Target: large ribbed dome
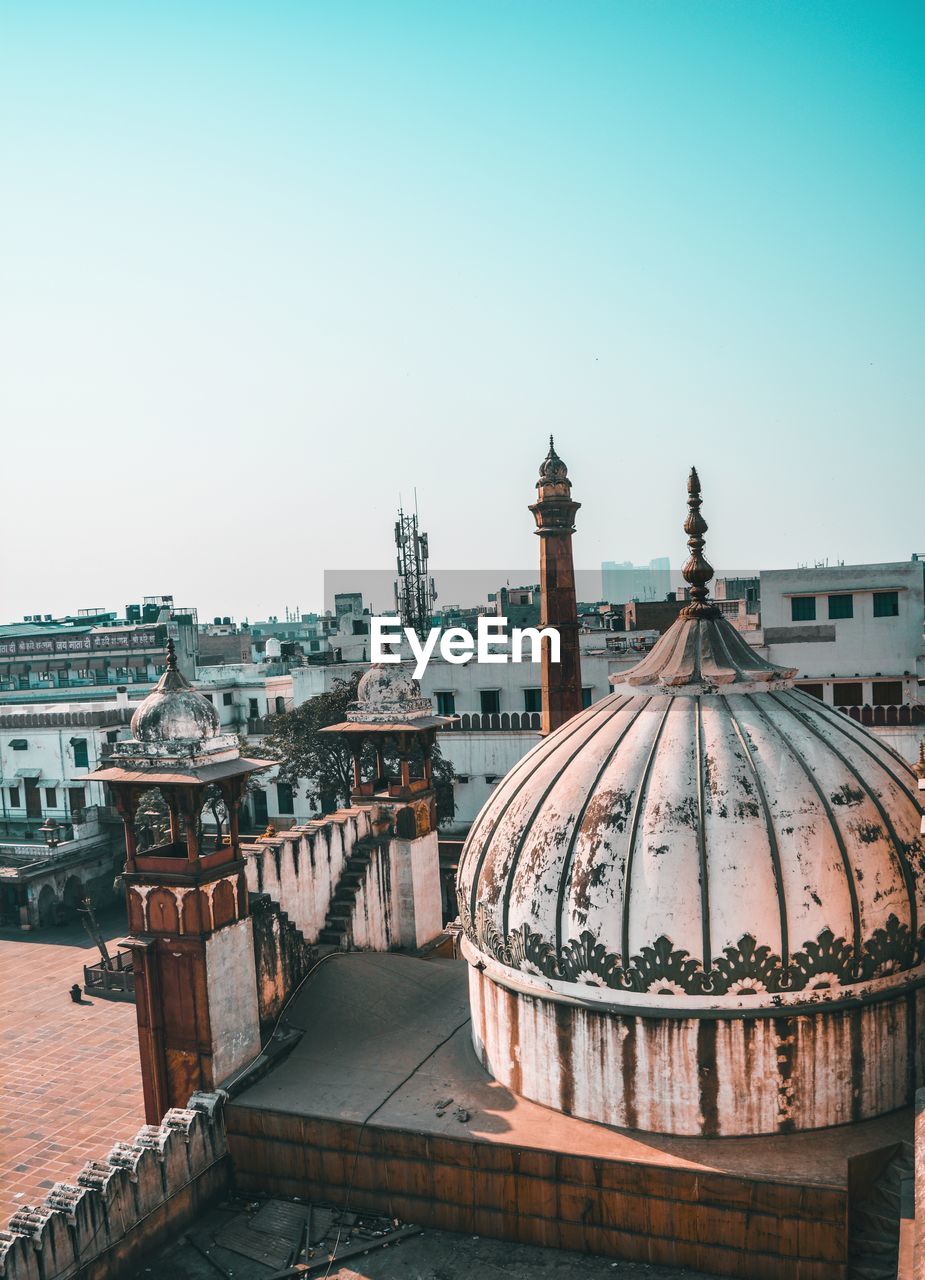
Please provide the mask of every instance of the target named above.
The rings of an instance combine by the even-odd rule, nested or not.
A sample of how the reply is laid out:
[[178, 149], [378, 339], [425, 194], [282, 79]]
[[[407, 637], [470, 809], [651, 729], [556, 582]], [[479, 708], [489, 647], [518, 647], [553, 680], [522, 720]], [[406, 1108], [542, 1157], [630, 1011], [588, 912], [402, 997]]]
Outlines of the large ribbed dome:
[[908, 764], [862, 727], [793, 687], [793, 671], [765, 662], [707, 599], [704, 585], [713, 572], [702, 556], [699, 484], [693, 472], [692, 558], [685, 567], [693, 602], [644, 660], [614, 682], [618, 691], [574, 718], [529, 753], [506, 777], [473, 824], [460, 861], [458, 884], [461, 915], [472, 943], [510, 967], [547, 978], [615, 993], [747, 997], [760, 1001], [763, 993], [828, 991], [919, 965], [925, 915], [916, 777]]
[[166, 669], [152, 693], [139, 705], [132, 717], [131, 729], [134, 740], [147, 743], [182, 741], [195, 742], [216, 736], [220, 730], [220, 721], [214, 705], [193, 687], [178, 668], [173, 641], [168, 639]]
[[[497, 789], [471, 830], [459, 867], [460, 906], [473, 941], [514, 967], [566, 981], [669, 998], [682, 993], [723, 995], [835, 988], [918, 965], [923, 914], [919, 822], [912, 771], [891, 750], [852, 721], [797, 690], [723, 695], [614, 694], [575, 718], [526, 756]], [[724, 620], [694, 626], [729, 627]]]

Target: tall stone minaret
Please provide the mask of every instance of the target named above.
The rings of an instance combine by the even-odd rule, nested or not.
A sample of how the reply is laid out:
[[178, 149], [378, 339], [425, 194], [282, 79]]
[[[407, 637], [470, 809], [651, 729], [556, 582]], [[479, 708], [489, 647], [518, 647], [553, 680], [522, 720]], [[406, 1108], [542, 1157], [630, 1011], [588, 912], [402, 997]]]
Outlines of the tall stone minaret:
[[556, 454], [551, 435], [549, 451], [541, 465], [537, 487], [538, 499], [530, 508], [535, 517], [540, 544], [541, 624], [557, 628], [560, 638], [560, 663], [550, 662], [548, 641], [543, 643], [542, 674], [543, 732], [549, 734], [582, 709], [577, 609], [572, 547], [575, 514], [581, 505], [571, 498], [571, 485], [565, 463]]

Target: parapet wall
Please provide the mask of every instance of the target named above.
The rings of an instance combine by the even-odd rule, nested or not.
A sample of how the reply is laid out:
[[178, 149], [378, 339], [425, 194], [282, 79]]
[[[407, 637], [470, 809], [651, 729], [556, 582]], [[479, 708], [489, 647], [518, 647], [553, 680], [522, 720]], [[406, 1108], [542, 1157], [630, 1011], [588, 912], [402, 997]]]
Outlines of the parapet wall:
[[250, 844], [242, 844], [248, 889], [252, 894], [265, 893], [278, 904], [309, 943], [317, 942], [348, 859], [357, 843], [371, 834], [371, 818], [368, 809], [348, 808], [270, 836], [263, 836]]
[[41, 1206], [22, 1206], [0, 1234], [0, 1277], [7, 1280], [66, 1280], [79, 1274], [81, 1280], [109, 1280], [118, 1276], [132, 1263], [177, 1235], [200, 1210], [225, 1191], [230, 1178], [221, 1093], [196, 1094], [191, 1097], [187, 1107], [168, 1110], [160, 1125], [145, 1125], [131, 1142], [116, 1142], [106, 1160], [87, 1162], [73, 1183], [56, 1183]]

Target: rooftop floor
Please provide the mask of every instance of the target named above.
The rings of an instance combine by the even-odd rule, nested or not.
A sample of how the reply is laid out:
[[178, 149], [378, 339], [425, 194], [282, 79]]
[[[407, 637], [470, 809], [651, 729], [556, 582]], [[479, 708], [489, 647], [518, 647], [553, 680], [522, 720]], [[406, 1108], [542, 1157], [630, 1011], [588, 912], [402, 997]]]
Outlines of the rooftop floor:
[[362, 1123], [374, 1120], [375, 1126], [571, 1154], [810, 1185], [845, 1188], [849, 1156], [910, 1138], [912, 1120], [909, 1108], [870, 1122], [804, 1133], [746, 1138], [679, 1138], [611, 1128], [561, 1114], [512, 1093], [488, 1076], [475, 1056], [471, 1040], [465, 962], [449, 960], [425, 961], [397, 954], [335, 953], [320, 967], [285, 1012], [286, 1023], [305, 1032], [287, 1059], [233, 1099], [232, 1107]]
[[[88, 1159], [105, 1157], [116, 1140], [130, 1140], [145, 1121], [134, 1004], [83, 997], [81, 1005], [73, 1004], [68, 988], [83, 981], [83, 965], [99, 957], [81, 924], [40, 931], [0, 930], [0, 1227], [22, 1203], [41, 1203], [55, 1181], [73, 1179]], [[125, 920], [113, 914], [102, 923], [107, 942], [123, 938]]]

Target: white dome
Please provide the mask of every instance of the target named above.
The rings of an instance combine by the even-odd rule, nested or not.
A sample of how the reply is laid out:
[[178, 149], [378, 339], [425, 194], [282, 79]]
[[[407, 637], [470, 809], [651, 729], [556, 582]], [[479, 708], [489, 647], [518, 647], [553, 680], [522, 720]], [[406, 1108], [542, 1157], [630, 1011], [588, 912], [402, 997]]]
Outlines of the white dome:
[[181, 740], [195, 742], [214, 737], [220, 733], [219, 716], [213, 704], [194, 689], [177, 667], [173, 641], [169, 639], [167, 649], [167, 668], [152, 693], [142, 701], [132, 716], [131, 731], [135, 741], [149, 743]]
[[461, 913], [474, 945], [525, 971], [610, 989], [663, 996], [737, 993], [739, 986], [770, 993], [842, 986], [918, 965], [924, 915], [919, 818], [913, 772], [885, 744], [809, 695], [791, 690], [726, 696], [612, 695], [570, 721], [531, 752], [503, 781], [473, 825], [460, 861], [458, 882]]
[[358, 682], [357, 701], [347, 713], [347, 719], [356, 722], [382, 723], [407, 721], [431, 716], [433, 711], [431, 700], [422, 697], [419, 683], [412, 677], [409, 667], [398, 662], [373, 664]]

